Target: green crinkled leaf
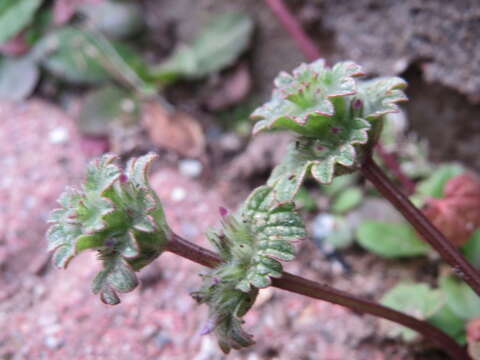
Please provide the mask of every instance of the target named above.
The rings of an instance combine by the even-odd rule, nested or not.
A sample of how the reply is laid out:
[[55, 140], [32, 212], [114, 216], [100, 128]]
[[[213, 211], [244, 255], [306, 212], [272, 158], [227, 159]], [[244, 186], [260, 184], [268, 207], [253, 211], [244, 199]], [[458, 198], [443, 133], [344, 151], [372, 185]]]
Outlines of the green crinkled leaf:
[[[272, 255], [264, 253], [262, 256], [254, 256], [242, 280], [238, 282], [236, 288], [244, 292], [249, 291], [252, 287], [259, 288], [265, 288], [271, 285], [271, 278], [277, 278], [281, 277], [283, 268], [280, 262], [270, 257]], [[293, 248], [289, 252], [283, 251], [282, 254], [289, 254], [289, 256], [283, 258], [287, 260], [292, 260], [294, 257]]]
[[165, 62], [157, 67], [153, 72], [152, 76], [163, 83], [169, 83], [181, 78], [197, 78], [206, 76], [210, 73], [219, 71], [232, 64], [245, 49], [248, 45], [253, 29], [253, 22], [251, 18], [245, 14], [236, 12], [230, 12], [219, 15], [212, 19], [193, 41], [191, 45], [181, 45], [174, 52]]
[[353, 62], [341, 62], [331, 68], [326, 66], [324, 60], [320, 59], [310, 64], [302, 64], [290, 74], [283, 72], [278, 75], [274, 82], [275, 86], [271, 100], [253, 112], [251, 116], [253, 120], [258, 120], [253, 129], [253, 134], [272, 129], [289, 130], [300, 135], [300, 145], [290, 150], [290, 154], [273, 172], [268, 184], [275, 187], [278, 201], [291, 201], [309, 173], [320, 183], [329, 184], [335, 176], [353, 171], [361, 162], [364, 155], [369, 152], [377, 140], [382, 127], [383, 116], [388, 113], [398, 111], [397, 102], [407, 100], [402, 90], [406, 85], [405, 81], [397, 77], [376, 79], [364, 82], [356, 81], [356, 77], [362, 75], [361, 68]]
[[278, 203], [274, 198], [272, 188], [268, 186], [261, 186], [253, 191], [237, 214], [224, 216], [222, 229], [208, 234], [208, 238], [218, 251], [223, 261], [221, 265], [211, 271], [204, 278], [204, 284], [201, 290], [192, 295], [201, 303], [206, 303], [209, 307], [209, 314], [208, 331], [215, 331], [219, 345], [225, 353], [232, 348], [236, 349], [253, 344], [253, 339], [241, 327], [241, 318], [253, 304], [259, 288], [265, 288], [271, 284], [271, 278], [279, 278], [282, 274], [282, 265], [278, 260], [290, 260], [294, 258], [295, 250], [291, 242], [302, 239], [306, 236], [302, 218], [296, 213], [293, 203]]
[[408, 100], [403, 91], [402, 91], [407, 85], [403, 79], [396, 77], [390, 77], [386, 78], [380, 78], [362, 82], [360, 82], [358, 89], [358, 94], [355, 96], [362, 101], [363, 107], [362, 113], [364, 118], [368, 120], [379, 118], [386, 114], [399, 111], [397, 103]]
[[[442, 293], [437, 289], [431, 289], [429, 285], [425, 284], [402, 283], [389, 290], [382, 298], [381, 303], [396, 310], [406, 313], [421, 320], [428, 320], [440, 311], [445, 303], [445, 299]], [[391, 336], [402, 336], [405, 341], [411, 341], [415, 339], [418, 334], [412, 330], [395, 324], [392, 329]]]
[[281, 202], [289, 201], [293, 200], [300, 187], [303, 183], [307, 175], [311, 175], [321, 184], [330, 184], [335, 176], [347, 172], [347, 168], [355, 166], [357, 158], [357, 151], [355, 145], [364, 144], [368, 141], [368, 131], [370, 127], [369, 123], [361, 119], [357, 119], [351, 128], [345, 127], [340, 129], [337, 134], [333, 134], [328, 138], [324, 139], [313, 139], [302, 137], [297, 140], [296, 143], [291, 145], [288, 153], [284, 160], [274, 169], [267, 183], [270, 186], [274, 187], [275, 195], [276, 199]]
[[120, 169], [112, 163], [117, 159], [113, 154], [105, 154], [102, 158], [93, 160], [87, 168], [86, 180], [84, 186], [84, 190], [85, 194], [76, 206], [76, 220], [81, 226], [84, 233], [91, 234], [104, 230], [108, 226], [106, 217], [115, 211], [115, 206], [111, 199], [103, 195], [112, 187], [114, 182], [117, 181], [121, 173]]
[[71, 259], [76, 255], [75, 241], [81, 234], [80, 228], [78, 225], [66, 223], [59, 223], [51, 226], [47, 233], [48, 251], [54, 251], [53, 260], [54, 265], [59, 268], [66, 268]]
[[242, 327], [242, 321], [236, 318], [227, 319], [219, 324], [215, 330], [215, 335], [216, 333], [218, 339], [218, 343], [222, 351], [227, 354], [233, 349], [239, 350], [239, 349], [250, 346], [254, 344], [253, 336], [245, 332]]
[[52, 259], [54, 265], [58, 268], [66, 268], [71, 259], [75, 256], [75, 251], [74, 247], [69, 244], [65, 244], [57, 248], [54, 253]]
[[64, 226], [70, 226], [67, 224], [55, 224], [48, 229], [47, 234], [48, 245], [47, 250], [50, 251], [54, 250], [59, 247], [63, 245], [66, 241], [66, 237], [68, 236], [68, 231], [65, 231]]
[[81, 234], [81, 229], [80, 225], [75, 223], [75, 218], [77, 215], [77, 207], [81, 200], [81, 193], [72, 188], [67, 188], [58, 201], [62, 208], [53, 210], [49, 216], [48, 222], [52, 224], [48, 230], [46, 235], [48, 244], [47, 251], [54, 251], [53, 258], [54, 265], [59, 268], [66, 268], [69, 262], [76, 254], [76, 248], [75, 244], [76, 240]]
[[116, 180], [120, 177], [121, 172], [119, 168], [112, 163], [118, 158], [111, 154], [105, 154], [102, 158], [93, 160], [87, 168], [87, 173], [85, 185], [85, 192], [92, 192], [99, 195], [103, 195], [106, 190], [111, 187]]
[[[256, 189], [249, 197], [246, 201], [242, 211], [242, 220], [250, 225], [250, 230], [254, 235], [255, 249], [247, 270], [245, 278], [253, 285], [258, 288], [268, 287], [271, 283], [270, 277], [281, 277], [282, 265], [275, 259], [287, 261], [293, 260], [295, 256], [295, 249], [291, 242], [305, 238], [306, 234], [303, 221], [295, 210], [293, 203], [277, 204], [274, 198], [272, 188], [267, 186], [263, 186]], [[249, 290], [245, 283], [242, 286], [244, 290]]]
[[333, 116], [333, 105], [327, 99], [340, 96], [353, 95], [356, 91], [356, 85], [353, 77], [363, 75], [361, 67], [352, 62], [344, 62], [338, 63], [331, 69], [326, 66], [324, 59], [320, 59], [310, 64], [302, 64], [293, 71], [292, 75], [282, 71], [274, 81], [276, 96], [285, 98], [294, 103], [298, 106], [307, 108], [319, 102], [327, 100], [327, 107], [332, 109], [332, 112], [328, 114]]
[[35, 13], [43, 1], [41, 0], [2, 0], [0, 3], [0, 45], [8, 41], [29, 24], [32, 20]]
[[84, 250], [91, 249], [99, 248], [103, 246], [104, 244], [104, 238], [103, 234], [83, 234], [85, 235], [81, 235], [76, 239], [75, 244], [77, 254], [78, 253]]
[[148, 172], [151, 165], [154, 160], [158, 157], [156, 154], [151, 153], [139, 158], [135, 158], [130, 160], [127, 165], [126, 170], [126, 174], [129, 180], [134, 184], [139, 187], [149, 187], [148, 176]]
[[170, 236], [170, 231], [165, 219], [161, 202], [149, 185], [147, 177], [148, 167], [156, 157], [153, 153], [130, 161], [125, 174], [113, 163], [116, 157], [106, 153], [102, 158], [92, 161], [88, 167], [85, 183], [81, 190], [69, 189], [60, 197], [59, 202], [62, 208], [53, 211], [48, 220], [53, 223], [47, 234], [49, 250], [54, 250], [54, 263], [60, 267], [65, 267], [73, 256], [84, 250], [90, 249], [97, 250], [104, 269], [96, 277], [93, 286], [94, 293], [101, 293], [101, 300], [109, 304], [119, 303], [119, 296], [115, 293], [131, 291], [138, 283], [134, 273], [150, 263], [158, 257], [164, 249]]
[[386, 223], [372, 220], [366, 221], [359, 225], [357, 229], [357, 239], [360, 245], [370, 251], [378, 255], [389, 258], [402, 257], [410, 257], [424, 255], [430, 251], [430, 247], [420, 239], [413, 228], [409, 224], [399, 223]]
[[76, 220], [82, 227], [83, 232], [87, 234], [92, 234], [106, 229], [107, 225], [106, 216], [112, 214], [115, 210], [114, 205], [109, 199], [103, 198], [99, 195], [89, 196], [81, 201], [77, 208]]
[[92, 292], [95, 294], [100, 294], [102, 301], [107, 304], [112, 305], [117, 305], [120, 301], [116, 292], [126, 293], [131, 291], [139, 284], [135, 274], [128, 264], [119, 256], [114, 253], [110, 256], [104, 255], [102, 258], [104, 266], [103, 270], [99, 272], [93, 281], [92, 286]]
[[247, 313], [254, 303], [258, 293], [256, 289], [246, 292], [236, 289], [236, 282], [227, 280], [219, 281], [220, 278], [225, 279], [222, 273], [225, 268], [219, 268], [208, 275], [204, 277], [204, 286], [198, 291], [191, 294], [201, 304], [206, 303], [209, 307], [209, 316], [207, 322], [202, 331], [202, 334], [215, 333], [219, 345], [224, 353], [229, 353], [231, 349], [239, 349], [250, 346], [254, 344], [253, 336], [243, 330], [242, 325], [243, 322], [241, 318]]
[[305, 136], [316, 137], [325, 133], [329, 126], [333, 126], [342, 119], [345, 106], [345, 102], [333, 98], [345, 97], [356, 93], [356, 85], [353, 77], [362, 75], [361, 68], [353, 62], [345, 62], [336, 64], [333, 68], [326, 67], [322, 58], [310, 64], [303, 64], [296, 68], [291, 75], [285, 72], [280, 73], [274, 81], [275, 87], [272, 99], [252, 113], [251, 117], [256, 120], [261, 120], [256, 123], [253, 134], [270, 129], [288, 129]]
[[168, 227], [160, 200], [156, 194], [151, 188], [149, 183], [147, 174], [152, 163], [158, 156], [152, 153], [139, 158], [131, 159], [127, 164], [125, 174], [131, 187], [124, 187], [129, 190], [123, 192], [122, 195], [126, 197], [123, 201], [129, 203], [130, 215], [133, 221], [132, 226], [135, 230], [141, 233], [154, 233], [158, 228], [163, 229], [167, 229]]
[[55, 209], [49, 214], [48, 221], [50, 223], [60, 223], [64, 222], [67, 223], [72, 222], [76, 214], [76, 209], [79, 205], [82, 198], [82, 193], [74, 188], [67, 187], [63, 193], [62, 193], [57, 201], [63, 208]]
[[297, 149], [291, 144], [287, 155], [281, 163], [274, 168], [266, 185], [272, 186], [274, 189], [275, 198], [280, 202], [290, 201], [295, 197], [303, 183], [312, 165], [312, 161], [307, 158], [309, 152], [305, 152], [307, 156], [303, 156], [303, 153], [301, 149]]

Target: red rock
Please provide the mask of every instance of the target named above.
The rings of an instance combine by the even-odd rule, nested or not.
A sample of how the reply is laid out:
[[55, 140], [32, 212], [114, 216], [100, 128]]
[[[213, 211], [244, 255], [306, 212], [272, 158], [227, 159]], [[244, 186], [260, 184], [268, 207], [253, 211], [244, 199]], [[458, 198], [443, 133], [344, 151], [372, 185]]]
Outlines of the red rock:
[[0, 144], [2, 156], [0, 160], [0, 172], [2, 176], [0, 180], [0, 247], [5, 247], [8, 267], [24, 267], [39, 253], [43, 255], [45, 246], [44, 235], [46, 228], [45, 220], [50, 210], [56, 206], [56, 200], [66, 185], [76, 183], [84, 172], [85, 160], [80, 151], [79, 139], [72, 120], [55, 107], [39, 100], [20, 104], [0, 102]]

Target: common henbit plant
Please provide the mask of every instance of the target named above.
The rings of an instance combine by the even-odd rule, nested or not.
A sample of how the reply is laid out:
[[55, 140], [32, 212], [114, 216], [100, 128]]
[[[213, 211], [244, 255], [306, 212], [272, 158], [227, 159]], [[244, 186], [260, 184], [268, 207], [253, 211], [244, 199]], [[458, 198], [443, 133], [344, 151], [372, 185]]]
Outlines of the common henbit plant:
[[339, 63], [329, 69], [321, 59], [308, 65], [304, 64], [294, 70], [293, 74], [281, 73], [275, 80], [275, 87], [271, 100], [253, 113], [252, 118], [259, 119], [253, 130], [254, 134], [271, 129], [282, 129], [294, 131], [298, 136], [284, 161], [275, 168], [267, 184], [275, 187], [275, 195], [279, 201], [287, 201], [293, 199], [306, 176], [310, 174], [321, 184], [330, 184], [335, 176], [351, 172], [358, 168], [369, 154], [379, 135], [382, 125], [381, 119], [385, 114], [397, 111], [395, 103], [407, 100], [402, 90], [407, 85], [401, 78], [377, 79], [356, 84], [355, 78], [363, 74], [360, 67], [352, 62]]
[[360, 169], [364, 175], [374, 184], [381, 194], [401, 212], [417, 231], [461, 276], [480, 295], [480, 275], [472, 265], [466, 261], [458, 251], [396, 187], [385, 175], [372, 159], [372, 149], [378, 139], [386, 114], [398, 111], [396, 103], [407, 100], [402, 90], [407, 84], [399, 78], [382, 78], [361, 82], [355, 79], [362, 74], [359, 66], [350, 62], [340, 63], [330, 68], [326, 66], [323, 60], [318, 60], [308, 65], [303, 64], [293, 71], [292, 75], [281, 73], [275, 80], [275, 87], [271, 100], [253, 113], [252, 118], [260, 120], [254, 128], [254, 133], [272, 129], [284, 129], [292, 131], [297, 134], [297, 139], [291, 144], [288, 155], [273, 171], [267, 183], [274, 188], [275, 197], [279, 202], [292, 200], [298, 192], [306, 177], [310, 175], [321, 184], [329, 184], [334, 177]]
[[176, 235], [165, 221], [160, 200], [148, 184], [147, 175], [148, 166], [155, 157], [151, 154], [130, 161], [124, 171], [114, 164], [113, 155], [106, 155], [89, 166], [85, 185], [80, 189], [66, 191], [59, 201], [63, 209], [54, 211], [50, 219], [53, 223], [47, 235], [50, 249], [55, 250], [54, 263], [60, 267], [66, 267], [71, 258], [85, 249], [98, 250], [104, 268], [94, 280], [92, 288], [108, 304], [119, 303], [118, 292], [129, 292], [138, 285], [135, 273], [158, 257], [163, 251], [169, 251], [213, 269], [203, 276], [203, 286], [193, 295], [196, 300], [209, 306], [209, 317], [202, 333], [214, 332], [224, 352], [253, 344], [252, 336], [242, 329], [242, 318], [254, 303], [259, 289], [272, 286], [341, 305], [390, 320], [420, 333], [443, 348], [454, 358], [467, 358], [465, 351], [450, 337], [432, 325], [378, 304], [284, 272], [279, 260], [292, 261], [296, 250], [292, 243], [307, 236], [302, 220], [295, 209], [294, 197], [307, 177], [311, 176], [321, 183], [329, 183], [338, 175], [360, 170], [405, 216], [412, 224], [476, 291], [480, 290], [478, 273], [459, 253], [395, 187], [371, 158], [371, 150], [379, 137], [385, 114], [397, 111], [397, 102], [407, 100], [402, 91], [406, 84], [400, 78], [381, 78], [362, 82], [357, 79], [362, 74], [361, 67], [351, 62], [343, 62], [329, 68], [321, 59], [310, 64], [303, 64], [291, 74], [281, 73], [275, 81], [275, 89], [271, 100], [252, 114], [258, 121], [253, 133], [274, 129], [287, 129], [297, 134], [284, 161], [275, 168], [266, 185], [256, 188], [235, 213], [229, 214], [221, 208], [222, 226], [207, 235], [219, 255], [199, 247]]
[[323, 285], [283, 272], [282, 265], [278, 260], [293, 260], [295, 251], [292, 242], [306, 237], [302, 220], [296, 212], [293, 203], [279, 204], [273, 197], [272, 187], [262, 186], [253, 191], [238, 212], [231, 214], [220, 208], [222, 227], [207, 234], [220, 256], [183, 239], [171, 231], [165, 220], [161, 203], [148, 183], [147, 172], [149, 166], [156, 156], [152, 153], [129, 161], [125, 170], [114, 164], [115, 156], [107, 154], [100, 159], [92, 161], [87, 170], [87, 177], [84, 185], [78, 189], [68, 188], [58, 200], [62, 208], [52, 211], [49, 220], [51, 225], [47, 235], [49, 249], [54, 251], [53, 262], [58, 268], [66, 268], [73, 257], [88, 249], [97, 251], [103, 267], [92, 282], [92, 291], [99, 294], [103, 302], [113, 305], [120, 303], [118, 293], [131, 292], [138, 284], [135, 272], [152, 262], [166, 250], [211, 268], [210, 272], [203, 275], [204, 283], [200, 290], [192, 294], [200, 303], [206, 303], [209, 307], [209, 317], [203, 330], [204, 334], [214, 332], [223, 351], [227, 352], [232, 348], [236, 349], [253, 344], [253, 338], [242, 327], [242, 317], [253, 305], [259, 289], [272, 285], [278, 288], [346, 306], [354, 310], [371, 314], [385, 318], [417, 331], [442, 347], [454, 357], [460, 358], [466, 354], [451, 338], [433, 326], [396, 311], [367, 300], [363, 300]]
[[138, 159], [134, 159], [129, 162], [124, 173], [112, 163], [116, 158], [112, 155], [106, 155], [90, 164], [87, 170], [86, 182], [81, 189], [67, 189], [58, 200], [63, 207], [52, 212], [48, 221], [53, 223], [48, 232], [49, 249], [55, 250], [53, 260], [56, 267], [65, 268], [73, 257], [80, 252], [87, 249], [98, 249], [99, 257], [103, 265], [103, 270], [97, 275], [92, 284], [92, 292], [99, 293], [103, 302], [113, 305], [120, 302], [117, 292], [129, 292], [137, 286], [138, 282], [134, 273], [155, 260], [165, 248], [170, 232], [165, 220], [162, 206], [154, 191], [149, 187], [146, 174], [149, 165], [155, 156], [151, 154]]

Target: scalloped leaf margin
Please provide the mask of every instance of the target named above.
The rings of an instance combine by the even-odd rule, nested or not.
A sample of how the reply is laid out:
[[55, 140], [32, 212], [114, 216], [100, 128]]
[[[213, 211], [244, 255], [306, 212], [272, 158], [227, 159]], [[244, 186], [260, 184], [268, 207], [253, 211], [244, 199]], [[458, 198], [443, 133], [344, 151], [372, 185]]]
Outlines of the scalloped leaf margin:
[[259, 120], [255, 125], [253, 131], [254, 135], [262, 131], [276, 128], [292, 130], [306, 136], [312, 135], [317, 129], [319, 123], [326, 124], [330, 122], [328, 118], [334, 117], [335, 109], [332, 99], [356, 94], [356, 82], [353, 78], [364, 75], [360, 66], [350, 61], [338, 63], [330, 69], [322, 58], [310, 64], [303, 63], [293, 71], [292, 75], [282, 71], [274, 81], [275, 87], [271, 100], [253, 112], [251, 116], [252, 120]]
[[306, 237], [306, 234], [302, 218], [296, 213], [293, 203], [278, 204], [273, 197], [273, 188], [266, 186], [261, 186], [252, 192], [238, 213], [224, 217], [222, 230], [209, 232], [209, 239], [216, 248], [224, 262], [204, 276], [204, 284], [200, 291], [193, 294], [195, 299], [200, 303], [206, 303], [209, 307], [209, 316], [204, 333], [215, 332], [219, 345], [226, 354], [232, 348], [236, 349], [254, 344], [252, 336], [245, 332], [241, 326], [242, 322], [241, 318], [253, 304], [259, 289], [267, 287], [271, 284], [271, 279], [280, 277], [283, 269], [279, 260], [290, 261], [295, 257], [295, 249], [293, 243]]
[[335, 176], [344, 174], [353, 171], [357, 165], [359, 158], [359, 152], [358, 145], [362, 145], [368, 143], [368, 132], [371, 127], [369, 122], [358, 117], [352, 124], [350, 128], [344, 127], [334, 129], [340, 130], [341, 134], [333, 135], [328, 141], [303, 137], [298, 138], [294, 144], [291, 144], [287, 155], [283, 161], [275, 167], [267, 183], [270, 186], [274, 188], [274, 194], [277, 201], [281, 203], [292, 201], [308, 175], [310, 175], [321, 184], [330, 184]]
[[157, 258], [165, 248], [171, 232], [166, 222], [161, 202], [149, 184], [147, 175], [150, 165], [156, 158], [155, 154], [151, 153], [136, 159], [130, 160], [124, 173], [115, 163], [116, 156], [108, 154], [89, 163], [85, 184], [79, 189], [68, 188], [60, 197], [58, 202], [62, 207], [53, 211], [48, 219], [51, 225], [47, 233], [48, 250], [54, 252], [53, 261], [58, 268], [66, 268], [70, 260], [81, 251], [89, 249], [98, 251], [103, 268], [93, 281], [92, 290], [95, 294], [99, 293], [102, 301], [108, 304], [116, 304], [120, 302], [117, 292], [130, 292], [138, 285], [138, 280], [134, 272], [139, 270]]

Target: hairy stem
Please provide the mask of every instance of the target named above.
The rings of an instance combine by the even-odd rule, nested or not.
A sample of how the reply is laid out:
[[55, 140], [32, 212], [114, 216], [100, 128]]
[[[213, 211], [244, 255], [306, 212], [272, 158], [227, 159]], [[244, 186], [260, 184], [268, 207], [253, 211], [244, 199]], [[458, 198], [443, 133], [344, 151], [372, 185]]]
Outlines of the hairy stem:
[[461, 254], [457, 249], [426, 217], [420, 210], [416, 208], [404, 194], [399, 191], [378, 165], [374, 162], [372, 158], [368, 157], [362, 166], [362, 173], [377, 189], [383, 196], [395, 206], [417, 231], [440, 255], [446, 262], [452, 266], [456, 274], [472, 287], [472, 288], [480, 297], [480, 274]]
[[[283, 0], [264, 0], [278, 19], [285, 29], [291, 36], [306, 58], [310, 61], [316, 60], [321, 56], [321, 52], [310, 37], [303, 29], [298, 21], [285, 4]], [[392, 154], [387, 153], [383, 148], [380, 142], [378, 143], [376, 149], [386, 166], [399, 180], [407, 193], [410, 194], [415, 191], [415, 184], [408, 176], [404, 174], [396, 157]]]
[[[272, 286], [288, 291], [306, 296], [340, 305], [361, 313], [365, 313], [380, 317], [389, 320], [407, 327], [418, 332], [429, 340], [445, 350], [453, 359], [469, 359], [468, 355], [464, 349], [450, 337], [440, 330], [428, 323], [368, 300], [365, 300], [347, 293], [313, 281], [288, 273], [284, 272], [281, 278], [273, 280]], [[197, 263], [211, 268], [216, 266], [221, 263], [220, 258], [214, 253], [188, 241], [175, 234], [174, 234], [169, 242], [166, 250]]]

